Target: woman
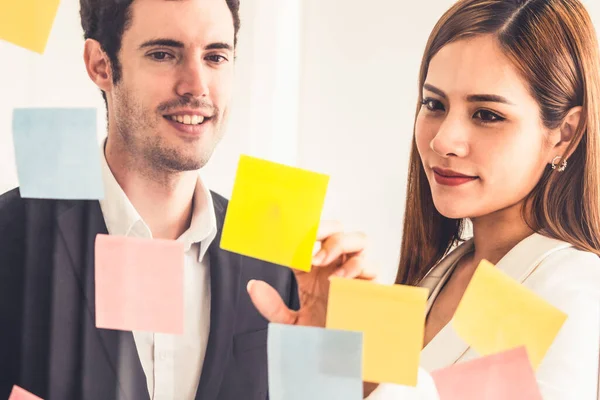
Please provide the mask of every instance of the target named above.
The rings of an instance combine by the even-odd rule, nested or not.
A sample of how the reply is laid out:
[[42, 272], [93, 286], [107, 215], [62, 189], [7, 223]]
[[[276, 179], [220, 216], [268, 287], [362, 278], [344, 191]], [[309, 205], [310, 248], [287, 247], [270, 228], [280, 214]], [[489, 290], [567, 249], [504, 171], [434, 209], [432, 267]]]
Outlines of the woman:
[[[589, 16], [579, 0], [461, 0], [446, 12], [434, 28], [426, 47], [420, 73], [419, 97], [409, 171], [406, 210], [400, 263], [396, 283], [426, 286], [430, 291], [421, 366], [428, 372], [479, 356], [472, 349], [456, 340], [450, 321], [479, 262], [484, 258], [568, 314], [568, 318], [535, 374], [544, 400], [595, 400], [597, 391], [600, 335], [600, 108], [600, 59], [597, 38]], [[324, 305], [315, 300], [298, 313], [287, 310], [273, 292], [269, 297], [263, 283], [256, 283], [249, 293], [259, 309], [270, 321], [322, 326]], [[406, 399], [410, 395], [430, 393], [434, 382], [421, 370], [417, 391], [394, 385], [366, 385], [370, 400]], [[364, 276], [365, 264], [356, 260], [343, 264], [347, 277]], [[339, 257], [345, 245], [329, 251], [325, 265]], [[470, 219], [473, 237], [463, 241], [464, 228]], [[313, 299], [325, 296], [325, 287], [306, 298]], [[315, 269], [311, 275], [315, 280], [317, 271], [327, 277], [331, 270]]]
[[[486, 259], [569, 315], [567, 320], [535, 374], [544, 399], [597, 399], [600, 332], [600, 173], [600, 69], [598, 43], [590, 18], [579, 0], [461, 0], [445, 13], [431, 33], [421, 66], [419, 99], [410, 163], [404, 231], [397, 283], [421, 285], [430, 289], [421, 366], [430, 371], [477, 357], [477, 353], [457, 340], [450, 321], [480, 260]], [[381, 385], [369, 399], [395, 398], [393, 386]], [[463, 233], [467, 219], [472, 222], [473, 238], [464, 242]]]

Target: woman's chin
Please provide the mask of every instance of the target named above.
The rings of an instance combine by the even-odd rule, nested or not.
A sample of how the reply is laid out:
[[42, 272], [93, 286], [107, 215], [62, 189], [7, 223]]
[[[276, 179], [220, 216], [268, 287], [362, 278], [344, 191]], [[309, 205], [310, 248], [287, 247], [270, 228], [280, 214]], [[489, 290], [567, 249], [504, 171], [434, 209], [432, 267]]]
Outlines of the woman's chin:
[[457, 209], [456, 204], [449, 204], [445, 203], [439, 204], [434, 202], [437, 211], [443, 216], [450, 219], [459, 219], [468, 218], [472, 213], [469, 212], [461, 207]]

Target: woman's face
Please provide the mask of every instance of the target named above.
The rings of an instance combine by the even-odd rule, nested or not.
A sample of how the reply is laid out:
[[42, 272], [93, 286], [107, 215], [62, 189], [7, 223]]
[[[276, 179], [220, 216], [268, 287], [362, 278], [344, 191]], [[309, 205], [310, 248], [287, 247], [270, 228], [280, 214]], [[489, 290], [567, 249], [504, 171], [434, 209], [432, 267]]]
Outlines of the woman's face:
[[490, 214], [521, 203], [537, 184], [548, 164], [556, 155], [548, 138], [549, 131], [543, 126], [539, 106], [529, 92], [526, 84], [508, 58], [504, 56], [494, 37], [487, 35], [476, 37], [451, 43], [442, 48], [431, 60], [422, 94], [423, 102], [416, 121], [416, 143], [430, 186], [435, 206], [440, 213], [449, 218], [474, 218]]

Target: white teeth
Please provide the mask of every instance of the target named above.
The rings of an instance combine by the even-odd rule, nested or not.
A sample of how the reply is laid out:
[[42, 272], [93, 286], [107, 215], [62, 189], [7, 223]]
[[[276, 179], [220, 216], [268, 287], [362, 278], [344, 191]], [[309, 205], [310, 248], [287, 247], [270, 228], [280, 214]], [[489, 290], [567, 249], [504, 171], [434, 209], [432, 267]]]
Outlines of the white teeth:
[[169, 117], [171, 120], [177, 122], [188, 125], [197, 125], [203, 123], [205, 119], [205, 117], [196, 115], [182, 115], [174, 116], [174, 115]]

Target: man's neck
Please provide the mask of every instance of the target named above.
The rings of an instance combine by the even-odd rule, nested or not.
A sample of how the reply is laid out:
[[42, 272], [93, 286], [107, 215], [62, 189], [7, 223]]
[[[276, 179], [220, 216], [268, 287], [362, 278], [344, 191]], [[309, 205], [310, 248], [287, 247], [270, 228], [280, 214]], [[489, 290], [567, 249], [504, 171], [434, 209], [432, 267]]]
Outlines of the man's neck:
[[193, 199], [198, 177], [196, 171], [174, 172], [157, 171], [150, 166], [139, 165], [141, 160], [132, 160], [122, 156], [128, 154], [122, 149], [113, 148], [112, 142], [108, 141], [105, 150], [107, 163], [116, 180], [151, 231], [154, 238], [175, 240], [185, 232], [190, 226], [193, 207]]

